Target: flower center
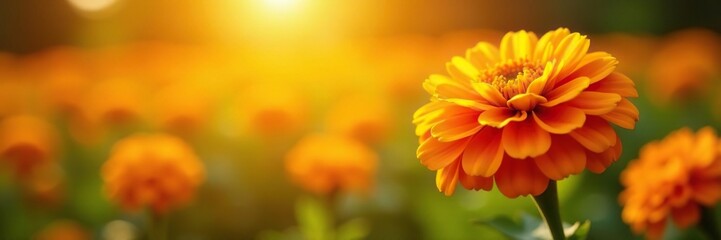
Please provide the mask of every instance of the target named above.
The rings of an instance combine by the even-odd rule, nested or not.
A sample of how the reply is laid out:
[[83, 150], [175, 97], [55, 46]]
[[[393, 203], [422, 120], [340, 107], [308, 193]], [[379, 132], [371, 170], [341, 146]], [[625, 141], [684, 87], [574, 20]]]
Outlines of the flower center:
[[494, 86], [498, 91], [502, 93], [505, 98], [509, 99], [518, 94], [525, 92], [529, 84], [535, 79], [539, 77], [543, 74], [543, 67], [537, 62], [526, 59], [510, 59], [506, 61], [497, 63], [495, 66], [488, 68], [480, 73], [480, 80]]

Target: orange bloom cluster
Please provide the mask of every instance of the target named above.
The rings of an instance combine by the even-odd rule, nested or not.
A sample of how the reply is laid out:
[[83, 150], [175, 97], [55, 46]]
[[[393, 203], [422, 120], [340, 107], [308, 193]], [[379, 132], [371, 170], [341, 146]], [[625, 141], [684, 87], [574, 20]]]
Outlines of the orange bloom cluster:
[[179, 138], [163, 134], [137, 134], [121, 140], [115, 144], [109, 158], [102, 167], [102, 176], [108, 197], [126, 209], [133, 210], [143, 207], [148, 206], [156, 213], [163, 213], [179, 205], [187, 202], [194, 194], [197, 188], [202, 183], [205, 174], [203, 164], [197, 157], [191, 148]]
[[622, 216], [623, 220], [630, 225], [635, 232], [640, 233], [645, 231], [649, 238], [661, 238], [668, 219], [671, 218], [678, 227], [685, 228], [698, 222], [700, 215], [700, 206], [714, 206], [721, 198], [721, 143], [712, 128], [706, 127], [695, 133], [686, 128], [677, 131], [670, 134], [663, 140], [649, 143], [642, 148], [638, 159], [630, 163], [626, 170], [621, 174], [621, 182], [626, 188], [620, 196], [620, 201], [624, 206]]
[[610, 123], [629, 129], [633, 129], [638, 118], [638, 109], [626, 98], [638, 96], [633, 81], [624, 75], [615, 71], [617, 60], [606, 52], [588, 52], [591, 41], [584, 36], [561, 27], [538, 38], [534, 33], [525, 31], [511, 32], [504, 36], [498, 48], [487, 42], [481, 42], [467, 51], [465, 57], [455, 57], [446, 65], [449, 76], [431, 75], [422, 86], [433, 97], [414, 114], [415, 133], [420, 139], [417, 155], [423, 165], [437, 172], [436, 184], [439, 190], [448, 196], [453, 193], [458, 182], [468, 189], [490, 190], [494, 182], [505, 196], [512, 198], [527, 194], [538, 195], [545, 191], [549, 179], [559, 180], [587, 169], [598, 174], [617, 159], [621, 151], [621, 143]]
[[721, 36], [712, 31], [699, 29], [690, 29], [677, 32], [667, 36], [665, 40], [650, 62], [648, 77], [651, 82], [648, 86], [659, 100], [664, 103], [674, 99], [686, 99], [701, 95], [708, 94], [707, 90], [714, 84], [714, 79], [718, 77], [721, 72]]
[[286, 171], [293, 182], [311, 192], [321, 195], [326, 195], [338, 192], [366, 192], [370, 186], [376, 169], [377, 157], [375, 153], [362, 143], [351, 138], [341, 136], [316, 134], [304, 137], [286, 155], [285, 163]]
[[91, 233], [82, 226], [75, 222], [70, 220], [56, 220], [48, 225], [34, 236], [33, 239], [42, 240], [84, 240], [91, 239]]
[[378, 97], [366, 97], [354, 96], [352, 97], [347, 97], [336, 102], [327, 114], [325, 124], [328, 128], [329, 132], [351, 137], [370, 145], [376, 144], [382, 142], [387, 136], [391, 127], [390, 119], [391, 119], [391, 111], [386, 101]]
[[10, 166], [17, 177], [22, 178], [30, 176], [35, 170], [39, 169], [48, 164], [54, 159], [56, 137], [51, 125], [43, 120], [33, 116], [25, 115], [17, 115], [7, 118], [0, 122], [0, 157]]

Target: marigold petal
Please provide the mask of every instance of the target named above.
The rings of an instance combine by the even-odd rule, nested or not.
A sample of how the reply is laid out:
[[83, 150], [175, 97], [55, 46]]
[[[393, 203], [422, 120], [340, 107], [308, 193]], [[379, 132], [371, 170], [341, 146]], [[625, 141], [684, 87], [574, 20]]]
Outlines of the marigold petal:
[[614, 93], [618, 94], [623, 97], [638, 97], [638, 93], [635, 87], [635, 83], [629, 78], [623, 74], [616, 72], [612, 72], [607, 76], [599, 81], [594, 83], [589, 86], [588, 90], [601, 92]]
[[557, 106], [550, 108], [540, 108], [533, 112], [533, 118], [538, 125], [546, 131], [556, 134], [566, 134], [577, 128], [581, 127], [585, 123], [586, 115], [583, 111], [575, 107], [563, 106]]
[[554, 75], [556, 79], [563, 79], [570, 74], [574, 70], [581, 60], [586, 54], [590, 45], [590, 40], [585, 36], [578, 33], [572, 33], [562, 39], [562, 41], [555, 46], [554, 59], [558, 59], [559, 67]]
[[620, 127], [628, 129], [634, 129], [636, 123], [639, 119], [639, 112], [635, 105], [627, 99], [623, 98], [618, 104], [616, 108], [612, 111], [606, 114], [600, 115], [600, 117]]
[[469, 83], [478, 80], [479, 73], [477, 69], [469, 62], [465, 59], [457, 56], [451, 59], [451, 61], [446, 64], [446, 69], [453, 79], [457, 80], [457, 81], [467, 87]]
[[454, 192], [457, 185], [459, 168], [459, 164], [457, 160], [449, 165], [441, 169], [437, 170], [436, 175], [436, 185], [439, 191], [445, 193], [443, 194], [447, 196], [451, 196]]
[[688, 202], [686, 205], [680, 208], [672, 208], [671, 215], [673, 219], [674, 223], [682, 229], [688, 228], [690, 226], [698, 222], [700, 217], [700, 213], [699, 206], [692, 202]]
[[695, 167], [705, 168], [712, 164], [718, 154], [717, 150], [718, 144], [717, 137], [715, 131], [710, 127], [704, 127], [698, 131], [694, 139], [693, 146], [691, 151], [692, 155], [690, 158], [693, 162], [689, 164]]
[[555, 61], [549, 61], [551, 62], [547, 62], [544, 68], [543, 74], [539, 77], [535, 79], [531, 82], [526, 90], [526, 93], [531, 93], [539, 95], [541, 95], [545, 93], [545, 88], [547, 87], [547, 83], [550, 76], [553, 71], [555, 65]]
[[[646, 237], [649, 239], [661, 239], [665, 230], [666, 224], [667, 224], [666, 219], [663, 219], [663, 221], [653, 222], [649, 222], [646, 226]], [[636, 230], [637, 233], [640, 233], [640, 230]]]
[[600, 153], [615, 145], [617, 137], [613, 128], [604, 120], [600, 118], [592, 116], [588, 116], [583, 127], [574, 130], [568, 134], [589, 150], [593, 152]]
[[577, 96], [585, 89], [589, 86], [589, 79], [586, 77], [579, 77], [553, 89], [548, 92], [545, 96], [548, 100], [548, 102], [539, 104], [542, 106], [551, 107], [557, 105], [561, 103], [569, 101]]
[[437, 85], [435, 89], [435, 96], [441, 99], [455, 98], [466, 99], [478, 99], [481, 97], [477, 93], [467, 86], [462, 85], [454, 82], [448, 82], [442, 83]]
[[557, 46], [561, 41], [563, 39], [570, 34], [570, 30], [566, 28], [560, 28], [549, 32], [543, 35], [538, 41], [536, 49], [534, 51], [534, 59], [539, 59], [543, 62], [548, 62], [552, 60], [553, 46]]
[[489, 126], [497, 128], [501, 128], [512, 122], [524, 121], [527, 117], [527, 113], [524, 111], [517, 111], [506, 108], [493, 108], [495, 109], [490, 109], [483, 112], [478, 116], [478, 123], [485, 126]]
[[431, 95], [435, 95], [436, 93], [436, 87], [441, 84], [445, 84], [450, 82], [454, 82], [454, 80], [446, 76], [438, 74], [431, 74], [423, 83], [422, 87], [423, 86], [424, 90]]
[[568, 102], [569, 105], [577, 108], [583, 110], [586, 114], [593, 115], [600, 115], [608, 113], [615, 109], [622, 98], [621, 96], [615, 93], [609, 93], [590, 91], [583, 91], [577, 96], [575, 98]]
[[463, 187], [470, 190], [483, 190], [488, 191], [492, 190], [493, 186], [493, 177], [472, 176], [468, 174], [461, 170], [459, 170], [459, 179]]
[[577, 69], [573, 71], [574, 72], [565, 78], [571, 79], [584, 76], [589, 78], [591, 84], [597, 82], [606, 77], [615, 70], [615, 66], [619, 63], [616, 59], [609, 54], [605, 52], [593, 52], [593, 53], [586, 54], [577, 67]]
[[585, 169], [586, 161], [585, 149], [575, 141], [564, 135], [554, 135], [551, 147], [550, 147], [549, 151], [542, 155], [534, 158], [534, 160], [540, 171], [544, 173], [544, 175], [554, 180], [560, 180], [569, 176], [581, 173]]
[[551, 135], [540, 127], [531, 119], [526, 119], [525, 121], [519, 122], [514, 122], [509, 124], [503, 128], [502, 139], [502, 143], [506, 153], [513, 158], [522, 159], [529, 157], [536, 157], [547, 152], [551, 144]]
[[447, 166], [459, 157], [467, 145], [469, 139], [462, 139], [457, 141], [447, 142], [439, 142], [436, 138], [430, 137], [422, 142], [418, 148], [416, 154], [421, 163], [431, 170], [437, 170]]
[[503, 149], [501, 145], [501, 130], [487, 127], [483, 129], [473, 136], [469, 142], [462, 156], [462, 165], [464, 172], [470, 175], [475, 176], [490, 177], [495, 173], [500, 165], [504, 155]]
[[499, 169], [494, 178], [501, 193], [507, 197], [511, 198], [515, 198], [519, 196], [532, 195], [536, 196], [544, 192], [547, 187], [549, 179], [541, 172], [533, 161], [529, 159], [517, 159], [505, 157]]
[[[617, 136], [616, 144], [612, 147], [600, 153], [596, 153], [586, 150], [586, 168], [590, 171], [598, 174], [602, 173], [614, 162], [618, 160], [622, 152], [622, 146], [621, 141]], [[622, 182], [627, 181], [625, 177], [624, 177], [622, 173]]]
[[474, 110], [479, 111], [484, 111], [489, 109], [496, 108], [496, 106], [494, 106], [484, 101], [466, 99], [454, 98], [449, 98], [447, 99], [441, 99], [439, 100], [451, 103]]
[[495, 106], [501, 107], [505, 107], [506, 101], [507, 101], [501, 93], [495, 88], [489, 84], [484, 82], [472, 82], [471, 84], [472, 86], [480, 96], [483, 99], [489, 103]]
[[413, 118], [413, 122], [416, 126], [415, 132], [416, 136], [421, 136], [430, 131], [431, 127], [442, 120], [439, 116], [443, 115], [443, 109], [449, 106], [450, 103], [435, 101], [431, 101], [418, 109], [414, 114]]
[[479, 42], [476, 46], [466, 51], [466, 59], [473, 65], [478, 69], [484, 68], [499, 61], [500, 57], [499, 51], [496, 47], [489, 43], [485, 42]]
[[693, 194], [692, 197], [693, 199], [703, 205], [707, 206], [711, 206], [717, 203], [721, 198], [721, 182], [715, 181], [707, 181], [702, 184], [691, 184]]
[[517, 32], [511, 32], [505, 35], [501, 41], [500, 50], [501, 60], [513, 59], [526, 58], [530, 57], [538, 40], [535, 34], [531, 33], [522, 30]]
[[446, 118], [437, 123], [436, 125], [431, 128], [431, 135], [439, 140], [437, 141], [446, 142], [453, 141], [467, 137], [479, 131], [482, 126], [477, 121], [479, 113], [477, 112], [468, 112], [470, 113], [461, 114]]
[[537, 104], [547, 102], [546, 98], [542, 96], [532, 93], [522, 93], [514, 96], [506, 102], [508, 107], [520, 111], [528, 111], [534, 109]]

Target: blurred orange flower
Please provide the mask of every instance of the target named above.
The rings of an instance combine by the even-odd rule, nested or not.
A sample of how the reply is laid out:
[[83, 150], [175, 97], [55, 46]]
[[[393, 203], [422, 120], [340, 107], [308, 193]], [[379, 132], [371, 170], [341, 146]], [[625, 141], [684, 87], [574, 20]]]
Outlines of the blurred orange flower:
[[51, 223], [35, 235], [33, 239], [42, 240], [82, 240], [91, 239], [91, 233], [83, 227], [77, 223], [73, 221], [69, 220], [58, 220]]
[[465, 57], [455, 57], [446, 65], [449, 76], [431, 75], [422, 85], [433, 98], [414, 113], [414, 123], [421, 142], [416, 155], [427, 168], [437, 171], [436, 185], [446, 196], [453, 193], [459, 180], [465, 188], [491, 190], [494, 181], [504, 195], [511, 198], [529, 194], [536, 195], [544, 192], [550, 179], [559, 180], [587, 169], [599, 173], [617, 159], [621, 150], [621, 143], [609, 122], [628, 129], [633, 129], [638, 118], [638, 109], [626, 98], [638, 96], [633, 81], [621, 73], [615, 72], [616, 59], [606, 52], [587, 52], [591, 42], [584, 36], [562, 28], [544, 34], [540, 39], [533, 33], [524, 31], [506, 33], [498, 48], [486, 42], [481, 42], [467, 51]]
[[154, 95], [152, 112], [154, 121], [164, 129], [177, 133], [185, 134], [194, 132], [203, 126], [208, 121], [211, 105], [210, 100], [207, 93], [202, 89], [202, 85], [191, 83], [186, 81], [169, 85], [162, 88]]
[[661, 141], [655, 141], [647, 144], [641, 149], [639, 159], [631, 162], [621, 175], [621, 182], [626, 188], [621, 194], [619, 198], [624, 207], [622, 214], [623, 220], [630, 225], [635, 232], [640, 233], [645, 232], [649, 238], [661, 238], [668, 219], [673, 219], [674, 223], [681, 228], [686, 228], [698, 222], [700, 215], [700, 206], [713, 206], [721, 200], [721, 143], [712, 128], [706, 127], [694, 134], [690, 129], [684, 128], [670, 134]]
[[139, 119], [144, 114], [144, 110], [146, 95], [146, 86], [137, 80], [122, 78], [110, 78], [96, 83], [89, 89], [84, 101], [84, 110], [85, 116], [91, 124], [99, 124], [105, 126], [110, 125], [125, 124]]
[[370, 144], [375, 144], [380, 142], [387, 138], [391, 129], [391, 125], [393, 120], [389, 103], [389, 101], [385, 101], [376, 97], [353, 96], [345, 98], [335, 103], [327, 115], [325, 124], [330, 132], [348, 136], [365, 143]]
[[283, 85], [277, 84], [265, 84], [263, 85], [255, 85], [244, 89], [239, 95], [236, 112], [240, 115], [239, 120], [244, 123], [248, 131], [252, 133], [267, 137], [275, 137], [286, 134], [297, 132], [305, 126], [309, 109], [307, 101], [297, 89], [293, 89]]
[[14, 115], [3, 120], [0, 124], [0, 156], [10, 167], [17, 177], [22, 178], [31, 176], [35, 170], [53, 160], [56, 147], [56, 134], [50, 124], [39, 118], [28, 115]]
[[287, 153], [285, 161], [286, 170], [293, 182], [310, 192], [322, 195], [326, 195], [342, 191], [366, 193], [371, 184], [376, 170], [377, 154], [360, 142], [347, 137], [330, 135], [313, 134], [303, 138]]
[[674, 33], [666, 37], [660, 48], [650, 61], [649, 76], [650, 83], [648, 87], [661, 102], [667, 102], [673, 99], [685, 99], [706, 94], [714, 79], [719, 77], [721, 73], [721, 37], [711, 31], [700, 29], [690, 29]]
[[136, 134], [120, 140], [113, 148], [109, 158], [102, 167], [101, 172], [107, 194], [110, 199], [128, 210], [135, 210], [142, 207], [149, 206], [155, 213], [162, 214], [190, 200], [198, 187], [204, 179], [205, 173], [203, 164], [194, 153], [190, 146], [177, 137], [164, 134]]

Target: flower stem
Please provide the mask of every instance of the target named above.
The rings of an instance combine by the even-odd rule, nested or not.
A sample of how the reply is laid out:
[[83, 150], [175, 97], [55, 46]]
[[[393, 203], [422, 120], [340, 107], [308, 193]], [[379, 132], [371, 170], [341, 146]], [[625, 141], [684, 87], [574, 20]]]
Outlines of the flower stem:
[[538, 209], [548, 226], [550, 230], [552, 236], [554, 240], [561, 240], [565, 239], [563, 227], [560, 215], [560, 210], [558, 201], [556, 181], [551, 180], [549, 183], [547, 188], [544, 192], [537, 196], [533, 196], [534, 201]]
[[702, 207], [701, 212], [701, 219], [699, 223], [699, 228], [705, 233], [706, 233], [709, 239], [721, 239], [721, 234], [719, 231], [718, 225], [715, 218], [714, 209], [710, 207]]
[[151, 218], [149, 236], [148, 240], [166, 240], [167, 238], [167, 219], [163, 214], [157, 213], [153, 211], [152, 213], [151, 211]]

